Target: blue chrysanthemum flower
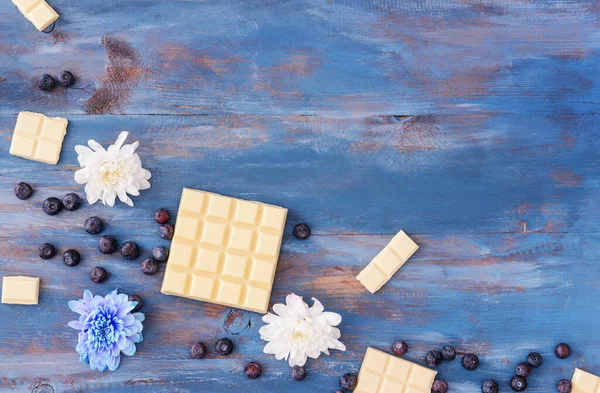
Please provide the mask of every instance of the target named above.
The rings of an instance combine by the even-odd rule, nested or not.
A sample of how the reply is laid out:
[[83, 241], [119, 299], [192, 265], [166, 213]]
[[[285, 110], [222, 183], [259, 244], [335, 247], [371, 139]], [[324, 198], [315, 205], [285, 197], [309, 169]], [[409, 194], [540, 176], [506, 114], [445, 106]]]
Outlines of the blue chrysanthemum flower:
[[121, 353], [127, 356], [133, 356], [136, 351], [136, 343], [143, 342], [142, 330], [145, 317], [143, 313], [130, 313], [136, 306], [136, 301], [129, 301], [126, 294], [117, 294], [117, 289], [103, 297], [93, 295], [89, 290], [85, 290], [83, 299], [68, 302], [69, 309], [81, 315], [78, 320], [69, 322], [68, 326], [80, 331], [76, 350], [80, 355], [80, 361], [88, 363], [92, 370], [105, 371], [107, 368], [112, 371], [116, 370], [120, 363]]

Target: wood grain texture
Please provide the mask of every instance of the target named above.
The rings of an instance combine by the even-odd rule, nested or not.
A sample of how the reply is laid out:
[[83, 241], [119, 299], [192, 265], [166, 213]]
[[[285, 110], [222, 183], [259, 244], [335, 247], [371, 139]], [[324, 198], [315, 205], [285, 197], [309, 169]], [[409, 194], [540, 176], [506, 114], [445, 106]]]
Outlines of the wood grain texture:
[[[37, 111], [59, 110], [64, 113], [106, 112], [143, 114], [170, 113], [334, 114], [341, 117], [386, 114], [456, 113], [468, 110], [519, 113], [597, 113], [600, 76], [598, 62], [600, 9], [594, 0], [527, 1], [458, 1], [386, 0], [373, 2], [305, 0], [269, 1], [130, 1], [108, 0], [99, 5], [97, 1], [55, 0], [52, 4], [62, 16], [55, 32], [49, 36], [37, 33], [9, 1], [0, 5], [7, 27], [0, 32], [0, 111], [13, 114], [24, 106]], [[80, 78], [80, 88], [94, 83], [97, 97], [87, 105], [88, 93], [59, 90], [50, 95], [36, 90], [35, 79], [44, 72], [57, 73], [68, 67]], [[113, 44], [118, 38], [133, 51], [125, 53]], [[99, 101], [110, 99], [110, 105], [99, 105]]]
[[[39, 307], [0, 305], [0, 392], [221, 392], [334, 392], [341, 374], [358, 371], [366, 346], [388, 350], [395, 339], [405, 339], [411, 348], [406, 357], [423, 365], [425, 352], [445, 344], [480, 355], [481, 367], [467, 373], [457, 361], [439, 366], [439, 377], [448, 381], [451, 393], [478, 393], [483, 379], [496, 378], [506, 392], [516, 364], [534, 349], [544, 354], [544, 365], [530, 376], [528, 392], [551, 392], [560, 378], [570, 378], [574, 366], [600, 374], [599, 333], [600, 184], [599, 51], [600, 9], [595, 1], [299, 1], [90, 1], [50, 0], [62, 17], [52, 35], [39, 35], [10, 2], [0, 3], [5, 25], [0, 36], [0, 276], [22, 274], [42, 277]], [[155, 245], [165, 245], [151, 216], [161, 206], [175, 214], [183, 186], [284, 206], [290, 210], [271, 303], [282, 302], [289, 292], [320, 299], [327, 309], [343, 314], [342, 339], [349, 349], [307, 363], [309, 377], [301, 383], [290, 380], [288, 364], [263, 354], [259, 337], [260, 315], [159, 294], [164, 265], [156, 276], [143, 276], [138, 263], [97, 252], [97, 238], [82, 231], [83, 221], [96, 214], [108, 223], [104, 233], [139, 243], [146, 256]], [[153, 174], [152, 187], [134, 200], [135, 208], [94, 205], [50, 217], [42, 212], [43, 199], [83, 189], [72, 180], [77, 164], [74, 146], [93, 138], [105, 146], [113, 142], [121, 130], [130, 130], [130, 141], [139, 140], [141, 160]], [[134, 358], [125, 358], [117, 372], [97, 373], [77, 361], [76, 332], [65, 325], [76, 316], [65, 305], [88, 288], [101, 295], [115, 288], [144, 297], [145, 339]], [[68, 117], [69, 127], [58, 166], [48, 166], [8, 155], [16, 114], [23, 109]], [[371, 295], [353, 278], [400, 228], [412, 235], [421, 248], [377, 295]], [[210, 345], [224, 335], [233, 339], [237, 349], [230, 358], [189, 359], [189, 345], [199, 339]], [[78, 78], [75, 89], [41, 93], [35, 85], [37, 75], [71, 69]], [[75, 269], [66, 267], [59, 256], [45, 262], [37, 257], [37, 246], [49, 240], [61, 251], [76, 247], [84, 259]], [[34, 196], [26, 202], [13, 197], [12, 187], [21, 180], [35, 186]], [[264, 374], [255, 381], [243, 376], [243, 364], [254, 359], [263, 364]], [[108, 282], [97, 286], [88, 279], [89, 270], [99, 264], [111, 272]], [[568, 360], [558, 361], [551, 352], [560, 341], [571, 343], [574, 353]], [[314, 233], [303, 242], [292, 237], [293, 225], [307, 221]]]

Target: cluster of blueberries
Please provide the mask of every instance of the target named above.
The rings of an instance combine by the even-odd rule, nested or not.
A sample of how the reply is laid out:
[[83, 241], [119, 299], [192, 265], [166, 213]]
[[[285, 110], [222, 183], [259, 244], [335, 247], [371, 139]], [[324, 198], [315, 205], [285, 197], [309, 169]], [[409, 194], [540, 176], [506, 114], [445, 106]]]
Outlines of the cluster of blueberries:
[[[42, 74], [38, 79], [37, 83], [39, 88], [44, 91], [50, 91], [54, 89], [57, 84], [56, 80], [52, 76], [48, 74]], [[58, 76], [58, 84], [66, 88], [72, 86], [75, 81], [73, 74], [69, 71], [62, 71]]]

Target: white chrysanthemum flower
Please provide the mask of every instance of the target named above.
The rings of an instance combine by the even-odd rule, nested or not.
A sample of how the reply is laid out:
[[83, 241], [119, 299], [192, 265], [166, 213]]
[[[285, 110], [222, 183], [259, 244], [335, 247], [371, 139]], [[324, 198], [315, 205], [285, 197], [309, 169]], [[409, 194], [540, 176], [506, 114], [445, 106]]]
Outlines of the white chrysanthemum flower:
[[319, 357], [321, 352], [329, 355], [329, 349], [347, 350], [345, 345], [338, 340], [341, 336], [340, 330], [334, 326], [340, 325], [342, 319], [339, 314], [331, 312], [324, 312], [324, 307], [317, 299], [313, 298], [313, 306], [309, 308], [308, 304], [304, 302], [303, 298], [294, 294], [286, 296], [286, 305], [280, 303], [273, 305], [273, 310], [277, 315], [269, 313], [263, 316], [263, 321], [268, 324], [260, 328], [259, 333], [262, 340], [269, 341], [264, 348], [264, 353], [274, 355], [278, 360], [286, 359], [291, 367], [296, 365], [301, 366], [305, 364], [308, 357], [315, 359]]
[[151, 173], [142, 167], [141, 160], [135, 151], [139, 145], [137, 141], [132, 144], [123, 145], [129, 133], [123, 130], [119, 135], [115, 143], [106, 150], [94, 140], [88, 140], [88, 147], [80, 145], [74, 146], [78, 156], [78, 160], [82, 168], [75, 173], [75, 179], [77, 183], [84, 184], [88, 203], [93, 204], [100, 199], [104, 205], [114, 206], [116, 196], [122, 202], [130, 206], [134, 205], [128, 195], [139, 196], [139, 190], [149, 189], [151, 185], [148, 181], [151, 177]]

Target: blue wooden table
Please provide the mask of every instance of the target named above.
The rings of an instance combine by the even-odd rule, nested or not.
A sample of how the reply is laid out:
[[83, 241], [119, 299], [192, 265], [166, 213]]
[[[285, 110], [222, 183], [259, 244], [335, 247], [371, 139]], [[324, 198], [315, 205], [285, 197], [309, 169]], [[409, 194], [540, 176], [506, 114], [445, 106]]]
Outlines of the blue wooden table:
[[[505, 393], [515, 365], [531, 351], [541, 351], [545, 362], [529, 379], [529, 392], [552, 392], [558, 379], [571, 377], [575, 366], [600, 375], [600, 114], [600, 7], [597, 0], [366, 1], [346, 0], [233, 1], [213, 0], [132, 1], [50, 0], [61, 16], [52, 34], [38, 33], [9, 0], [0, 3], [0, 187], [0, 276], [23, 274], [42, 278], [39, 306], [0, 306], [0, 392], [41, 392], [40, 383], [52, 386], [55, 392], [334, 392], [343, 373], [357, 372], [367, 345], [388, 351], [394, 339], [404, 339], [411, 346], [406, 358], [422, 364], [425, 352], [445, 344], [480, 355], [480, 369], [469, 373], [456, 361], [437, 368], [454, 393], [477, 393], [483, 379], [497, 379]], [[265, 343], [259, 340], [260, 315], [160, 294], [163, 269], [154, 277], [141, 274], [138, 263], [96, 252], [96, 239], [82, 230], [84, 219], [95, 214], [107, 221], [106, 233], [138, 242], [146, 254], [161, 241], [151, 214], [162, 206], [175, 214], [183, 186], [284, 206], [290, 210], [271, 302], [283, 302], [289, 292], [319, 299], [327, 309], [342, 314], [342, 340], [349, 350], [307, 362], [308, 379], [292, 382], [287, 364], [261, 352]], [[93, 138], [107, 147], [122, 130], [129, 130], [145, 165], [153, 173], [152, 187], [135, 200], [135, 207], [93, 205], [52, 217], [41, 212], [44, 198], [84, 191], [72, 178], [77, 165], [74, 146]], [[142, 296], [147, 319], [136, 357], [124, 359], [117, 372], [91, 372], [74, 351], [78, 333], [66, 326], [75, 317], [65, 303], [80, 298], [86, 287], [101, 295], [115, 288]], [[69, 118], [69, 128], [57, 167], [11, 157], [8, 152], [17, 113], [24, 110]], [[377, 295], [370, 294], [353, 278], [401, 228], [411, 234], [421, 249]], [[189, 346], [196, 340], [213, 343], [219, 337], [232, 337], [237, 347], [231, 358], [189, 359]], [[45, 241], [82, 251], [83, 262], [75, 268], [67, 268], [58, 257], [44, 262], [37, 255], [37, 247]], [[79, 78], [74, 89], [41, 92], [35, 82], [42, 73], [57, 74], [66, 68]], [[16, 200], [11, 188], [21, 180], [36, 187], [33, 199]], [[87, 275], [93, 265], [104, 266], [112, 274], [105, 284], [92, 284]], [[242, 367], [250, 360], [261, 362], [265, 373], [256, 381], [245, 378]], [[290, 235], [294, 224], [308, 222], [314, 235], [302, 242]], [[561, 341], [571, 344], [574, 353], [567, 361], [554, 358], [553, 347]]]

